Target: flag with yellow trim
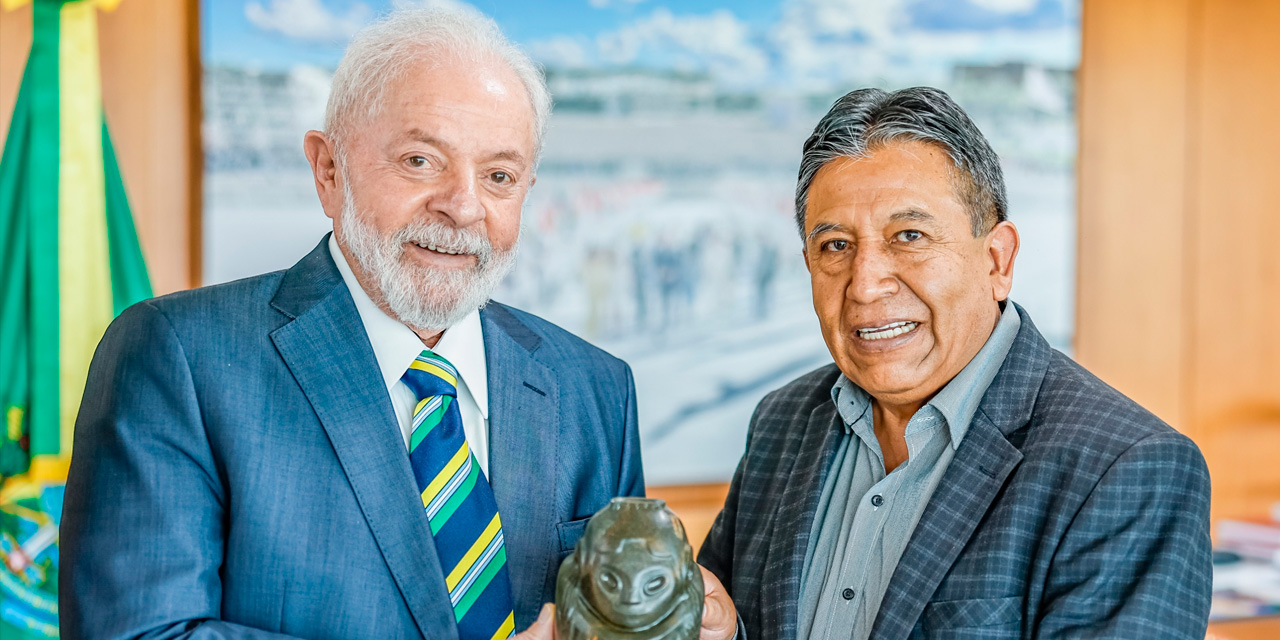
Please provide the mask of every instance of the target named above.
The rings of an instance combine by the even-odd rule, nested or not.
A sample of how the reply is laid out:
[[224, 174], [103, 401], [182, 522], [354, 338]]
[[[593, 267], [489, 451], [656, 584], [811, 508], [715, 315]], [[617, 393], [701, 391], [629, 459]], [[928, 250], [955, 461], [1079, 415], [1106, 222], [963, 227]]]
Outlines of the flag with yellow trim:
[[33, 22], [32, 43], [0, 161], [0, 445], [0, 636], [13, 640], [57, 638], [58, 525], [75, 420], [93, 351], [110, 321], [128, 305], [151, 296], [149, 281], [102, 109], [96, 11], [113, 9], [120, 0], [0, 0], [5, 11], [29, 4]]

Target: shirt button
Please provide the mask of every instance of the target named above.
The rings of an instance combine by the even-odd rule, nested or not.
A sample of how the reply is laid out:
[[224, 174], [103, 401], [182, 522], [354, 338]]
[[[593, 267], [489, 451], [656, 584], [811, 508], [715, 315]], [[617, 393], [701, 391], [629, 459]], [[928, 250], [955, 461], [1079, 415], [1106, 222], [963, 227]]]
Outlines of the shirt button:
[[872, 506], [878, 508], [884, 504], [884, 500], [881, 495], [877, 494], [872, 496], [871, 501]]
[[850, 588], [844, 588], [841, 594], [845, 600], [850, 600], [854, 599], [855, 595], [855, 591]]

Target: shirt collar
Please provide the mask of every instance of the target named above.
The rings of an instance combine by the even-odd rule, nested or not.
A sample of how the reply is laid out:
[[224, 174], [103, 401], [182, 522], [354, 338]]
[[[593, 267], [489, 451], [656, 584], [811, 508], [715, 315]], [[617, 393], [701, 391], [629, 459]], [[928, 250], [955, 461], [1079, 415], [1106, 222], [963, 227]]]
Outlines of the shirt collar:
[[[422, 341], [412, 329], [388, 315], [376, 305], [356, 279], [344, 255], [331, 234], [328, 243], [329, 252], [349, 291], [368, 336], [381, 374], [389, 392], [396, 386], [407, 369], [424, 348]], [[473, 397], [484, 419], [488, 418], [487, 365], [479, 310], [472, 312], [444, 332], [433, 351], [451, 362], [458, 371], [461, 381]]]
[[[1005, 302], [999, 321], [985, 344], [970, 362], [927, 403], [943, 416], [948, 426], [952, 448], [958, 448], [968, 429], [981, 401], [1005, 360], [1022, 323], [1014, 305]], [[843, 374], [837, 378], [830, 392], [848, 432], [859, 433], [855, 427], [863, 417], [870, 424], [871, 397]]]

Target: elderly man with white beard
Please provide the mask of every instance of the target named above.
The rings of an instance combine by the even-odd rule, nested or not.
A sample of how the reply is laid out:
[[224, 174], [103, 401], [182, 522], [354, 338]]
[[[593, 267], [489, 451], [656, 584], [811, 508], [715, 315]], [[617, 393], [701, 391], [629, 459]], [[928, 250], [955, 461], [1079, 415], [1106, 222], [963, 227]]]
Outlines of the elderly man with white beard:
[[[550, 102], [540, 71], [486, 19], [469, 11], [409, 10], [392, 14], [356, 35], [336, 73], [323, 132], [310, 131], [303, 142], [323, 209], [335, 230], [291, 269], [142, 302], [124, 312], [108, 330], [93, 361], [79, 417], [63, 516], [60, 594], [63, 638], [84, 638], [492, 638], [552, 638], [550, 607], [558, 567], [582, 534], [588, 518], [615, 497], [644, 494], [632, 375], [627, 365], [546, 321], [488, 300], [515, 260], [523, 200], [531, 187]], [[733, 605], [709, 573], [703, 638], [731, 637], [737, 628]]]

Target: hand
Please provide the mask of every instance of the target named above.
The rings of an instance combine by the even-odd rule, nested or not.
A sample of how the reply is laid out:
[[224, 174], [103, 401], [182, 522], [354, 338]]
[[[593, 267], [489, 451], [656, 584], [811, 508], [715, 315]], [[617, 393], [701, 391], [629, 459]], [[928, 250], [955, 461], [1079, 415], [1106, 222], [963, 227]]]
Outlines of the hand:
[[520, 633], [510, 637], [510, 640], [554, 640], [555, 636], [554, 611], [556, 607], [552, 604], [548, 603], [543, 606], [538, 617], [532, 625], [527, 629]]
[[727, 640], [733, 638], [737, 631], [737, 615], [735, 606], [721, 583], [715, 575], [705, 568], [699, 565], [702, 574], [705, 595], [704, 602], [704, 609], [699, 640]]

